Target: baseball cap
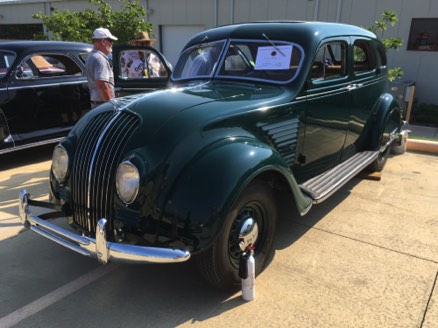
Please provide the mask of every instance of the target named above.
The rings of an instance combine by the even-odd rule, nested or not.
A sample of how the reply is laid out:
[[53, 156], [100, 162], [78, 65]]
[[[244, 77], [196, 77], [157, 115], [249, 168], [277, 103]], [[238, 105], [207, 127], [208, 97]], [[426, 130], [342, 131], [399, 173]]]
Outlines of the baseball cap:
[[118, 38], [112, 35], [110, 31], [108, 29], [104, 28], [98, 28], [96, 29], [95, 29], [92, 35], [92, 39], [105, 39], [118, 40]]

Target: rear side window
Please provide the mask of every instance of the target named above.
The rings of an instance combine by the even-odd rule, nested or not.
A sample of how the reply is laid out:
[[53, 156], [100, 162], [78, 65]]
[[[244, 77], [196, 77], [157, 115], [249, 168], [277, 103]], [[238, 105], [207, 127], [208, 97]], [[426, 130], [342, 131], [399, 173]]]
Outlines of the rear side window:
[[1, 78], [6, 75], [14, 62], [16, 57], [16, 55], [10, 52], [0, 51], [0, 78]]
[[373, 55], [373, 49], [369, 41], [363, 40], [356, 40], [354, 43], [354, 72], [357, 73], [369, 71], [376, 69], [376, 63], [375, 59]]
[[386, 66], [387, 64], [386, 52], [384, 47], [383, 44], [379, 43], [377, 45], [377, 49], [378, 61], [379, 61], [378, 65], [382, 66]]
[[314, 60], [312, 68], [312, 80], [322, 80], [335, 78], [344, 76], [347, 74], [346, 65], [346, 44], [343, 42], [331, 42], [322, 46], [318, 51]]
[[39, 78], [60, 76], [73, 75], [81, 75], [82, 71], [80, 67], [69, 57], [61, 54], [34, 54], [24, 60], [21, 64], [19, 68], [18, 78], [22, 79], [33, 78]]

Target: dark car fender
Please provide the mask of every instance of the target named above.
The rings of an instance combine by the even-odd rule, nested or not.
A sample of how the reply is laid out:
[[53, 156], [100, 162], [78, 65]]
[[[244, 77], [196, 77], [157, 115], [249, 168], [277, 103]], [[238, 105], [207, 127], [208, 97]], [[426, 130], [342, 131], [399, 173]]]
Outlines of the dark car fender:
[[208, 247], [213, 243], [220, 232], [227, 214], [233, 203], [245, 187], [255, 178], [268, 171], [280, 174], [289, 185], [300, 213], [304, 214], [309, 210], [312, 203], [310, 199], [301, 192], [291, 172], [282, 157], [274, 150], [266, 144], [250, 138], [225, 138], [209, 146], [200, 153], [183, 169], [174, 183], [167, 199], [164, 211], [163, 220], [170, 222], [176, 222], [178, 226], [184, 230], [188, 229], [195, 240], [193, 252], [197, 252]]
[[397, 102], [391, 94], [386, 93], [381, 96], [376, 112], [372, 138], [372, 149], [379, 150], [379, 148], [386, 145], [393, 140], [400, 131], [401, 127], [401, 117], [400, 110], [399, 106]]
[[[8, 124], [8, 121], [1, 108], [0, 109], [0, 144], [1, 146], [3, 144], [5, 139], [9, 136], [10, 136], [10, 132]], [[2, 149], [2, 148], [0, 145], [0, 149]]]

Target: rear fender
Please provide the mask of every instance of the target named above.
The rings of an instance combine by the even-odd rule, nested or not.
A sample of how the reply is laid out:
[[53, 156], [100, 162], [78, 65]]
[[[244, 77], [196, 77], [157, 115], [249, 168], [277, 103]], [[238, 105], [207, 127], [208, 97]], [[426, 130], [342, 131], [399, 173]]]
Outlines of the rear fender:
[[375, 120], [373, 125], [372, 134], [372, 140], [371, 149], [376, 150], [384, 151], [390, 144], [397, 137], [400, 132], [402, 126], [400, 109], [398, 104], [392, 95], [385, 93], [381, 98], [375, 116]]
[[[0, 109], [0, 149], [2, 149], [2, 145], [6, 142], [8, 143], [12, 143], [13, 146], [13, 141], [11, 137], [7, 119], [3, 112], [1, 108]], [[11, 145], [11, 144], [9, 145], [10, 147]]]
[[309, 210], [312, 203], [310, 199], [301, 192], [291, 172], [284, 161], [278, 153], [267, 145], [248, 138], [226, 138], [209, 146], [200, 153], [184, 169], [174, 183], [166, 202], [163, 217], [163, 222], [177, 227], [179, 231], [184, 231], [184, 236], [191, 235], [194, 240], [194, 252], [207, 248], [213, 243], [221, 230], [228, 212], [242, 190], [255, 178], [260, 174], [269, 171], [275, 171], [281, 174], [289, 184], [299, 211], [303, 214]]

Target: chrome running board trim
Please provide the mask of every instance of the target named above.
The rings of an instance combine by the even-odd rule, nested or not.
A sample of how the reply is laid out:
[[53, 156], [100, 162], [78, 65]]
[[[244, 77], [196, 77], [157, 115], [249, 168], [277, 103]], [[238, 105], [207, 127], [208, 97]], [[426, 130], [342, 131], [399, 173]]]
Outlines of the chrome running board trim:
[[333, 168], [311, 179], [310, 179], [299, 185], [302, 191], [309, 195], [313, 199], [313, 203], [316, 204], [323, 202], [325, 200], [361, 171], [375, 160], [379, 155], [379, 151], [365, 151], [356, 154], [344, 162], [339, 164]]

